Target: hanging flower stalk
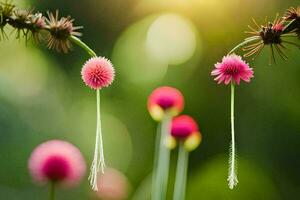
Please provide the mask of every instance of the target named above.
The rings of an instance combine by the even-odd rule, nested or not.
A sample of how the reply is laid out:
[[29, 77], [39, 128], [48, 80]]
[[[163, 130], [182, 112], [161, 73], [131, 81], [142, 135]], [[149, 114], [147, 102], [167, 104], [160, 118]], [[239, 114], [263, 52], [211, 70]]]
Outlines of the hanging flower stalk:
[[232, 136], [229, 163], [228, 184], [230, 189], [232, 189], [238, 184], [237, 171], [236, 151], [235, 142], [234, 119], [234, 104], [235, 86], [240, 84], [240, 79], [248, 83], [253, 76], [253, 71], [245, 61], [243, 61], [241, 57], [234, 54], [237, 50], [242, 49], [244, 58], [252, 58], [253, 61], [258, 56], [265, 47], [269, 47], [270, 55], [269, 65], [273, 62], [276, 63], [276, 54], [284, 60], [289, 59], [285, 51], [287, 49], [287, 45], [291, 45], [300, 48], [299, 44], [289, 39], [300, 39], [300, 7], [296, 8], [292, 7], [286, 11], [285, 15], [281, 17], [277, 14], [275, 19], [271, 22], [266, 21], [264, 25], [259, 25], [253, 18], [254, 27], [248, 25], [250, 31], [245, 32], [252, 35], [236, 46], [223, 58], [222, 62], [215, 65], [215, 69], [211, 73], [212, 76], [216, 76], [215, 80], [219, 83], [223, 83], [226, 85], [231, 84], [231, 138]]
[[169, 146], [173, 146], [174, 142], [170, 136], [172, 118], [180, 113], [183, 109], [184, 105], [184, 101], [183, 96], [180, 91], [174, 88], [170, 87], [161, 87], [154, 90], [149, 97], [148, 102], [148, 110], [153, 119], [160, 122], [159, 130], [156, 139], [156, 145], [154, 159], [154, 164], [152, 178], [152, 192], [151, 196], [152, 200], [161, 200], [166, 199], [167, 188], [168, 182], [169, 168], [170, 150]]
[[82, 69], [82, 78], [86, 85], [92, 89], [96, 90], [97, 110], [97, 117], [96, 136], [96, 140], [95, 147], [94, 156], [91, 168], [91, 172], [89, 177], [91, 185], [94, 190], [98, 191], [97, 180], [99, 168], [100, 168], [102, 173], [104, 173], [105, 164], [103, 148], [102, 129], [101, 125], [100, 108], [100, 89], [109, 86], [113, 82], [114, 78], [114, 69], [110, 61], [105, 58], [101, 57], [93, 57], [85, 63]]
[[217, 84], [223, 83], [226, 85], [231, 84], [231, 140], [231, 144], [229, 160], [228, 184], [230, 189], [232, 189], [236, 186], [238, 182], [237, 173], [236, 148], [235, 142], [234, 111], [234, 105], [235, 85], [239, 85], [241, 80], [246, 82], [250, 82], [250, 80], [253, 76], [254, 72], [245, 61], [243, 61], [241, 57], [234, 54], [231, 54], [223, 58], [221, 63], [215, 64], [215, 69], [211, 73], [212, 76], [216, 76], [215, 80], [219, 83]]
[[199, 145], [202, 139], [198, 126], [196, 122], [192, 117], [186, 115], [182, 115], [177, 117], [172, 120], [171, 133], [171, 137], [174, 138], [175, 143], [178, 142], [179, 144], [178, 160], [177, 163], [176, 176], [173, 196], [173, 200], [184, 200], [185, 198], [186, 187], [188, 167], [189, 152], [197, 148]]
[[97, 118], [95, 148], [93, 161], [91, 167], [91, 172], [89, 178], [93, 190], [98, 190], [97, 183], [97, 176], [99, 171], [104, 172], [105, 164], [103, 148], [103, 144], [100, 111], [100, 89], [107, 87], [114, 81], [114, 69], [112, 63], [107, 59], [103, 57], [98, 57], [96, 53], [91, 48], [78, 38], [82, 34], [78, 31], [83, 27], [79, 26], [74, 26], [74, 20], [70, 16], [64, 17], [59, 17], [59, 12], [57, 11], [53, 13], [49, 12], [47, 17], [33, 10], [19, 9], [10, 1], [6, 1], [0, 4], [0, 39], [8, 39], [5, 29], [6, 26], [10, 25], [16, 33], [16, 39], [20, 39], [24, 38], [26, 43], [31, 39], [35, 42], [45, 42], [47, 47], [50, 49], [54, 49], [59, 52], [68, 53], [72, 48], [72, 43], [76, 44], [88, 53], [92, 58], [87, 61], [82, 68], [81, 75], [85, 84], [92, 89], [96, 90], [96, 96]]

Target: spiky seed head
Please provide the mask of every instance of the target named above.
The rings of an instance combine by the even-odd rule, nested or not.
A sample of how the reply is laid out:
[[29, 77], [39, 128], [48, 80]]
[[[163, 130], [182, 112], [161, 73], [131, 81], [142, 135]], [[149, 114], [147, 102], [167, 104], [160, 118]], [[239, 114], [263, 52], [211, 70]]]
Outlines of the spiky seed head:
[[49, 49], [55, 49], [59, 52], [63, 51], [61, 52], [67, 53], [71, 48], [71, 43], [69, 39], [69, 37], [74, 36], [81, 36], [81, 33], [76, 30], [83, 28], [82, 27], [73, 25], [74, 20], [70, 16], [66, 17], [59, 18], [59, 14], [57, 10], [55, 13], [52, 13], [48, 12], [48, 19], [46, 19], [47, 24], [49, 32], [50, 32], [47, 39], [47, 45]]

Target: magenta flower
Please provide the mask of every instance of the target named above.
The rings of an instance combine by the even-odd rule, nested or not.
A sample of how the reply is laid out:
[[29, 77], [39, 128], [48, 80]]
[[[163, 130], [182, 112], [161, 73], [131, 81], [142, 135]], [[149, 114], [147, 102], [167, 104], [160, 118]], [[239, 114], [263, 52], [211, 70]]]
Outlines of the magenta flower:
[[81, 72], [82, 78], [85, 84], [91, 88], [97, 90], [95, 89], [100, 89], [108, 86], [113, 82], [115, 74], [115, 71], [111, 62], [107, 59], [103, 57], [94, 57], [90, 59], [84, 64], [84, 65]]
[[201, 136], [197, 122], [191, 117], [187, 115], [182, 115], [177, 117], [172, 120], [171, 131], [171, 136], [176, 139], [180, 141], [183, 141], [185, 149], [189, 150], [189, 151], [193, 150], [200, 144], [201, 140]]
[[190, 135], [194, 132], [197, 132], [199, 128], [195, 120], [191, 117], [187, 115], [182, 115], [173, 119], [172, 124], [171, 131], [171, 135], [176, 138], [183, 139], [187, 138]]
[[58, 183], [64, 186], [69, 186], [69, 187], [78, 185], [84, 175], [86, 170], [86, 166], [85, 161], [79, 150], [74, 146], [68, 142], [59, 140], [52, 140], [41, 144], [35, 148], [30, 157], [28, 165], [30, 173], [34, 181], [41, 184], [49, 182]]
[[253, 76], [254, 72], [253, 71], [245, 61], [243, 61], [241, 57], [235, 54], [231, 54], [231, 55], [224, 56], [221, 63], [217, 63], [215, 64], [215, 68], [211, 73], [212, 76], [217, 76], [214, 80], [218, 81], [218, 84], [224, 82], [227, 86], [231, 81], [238, 85], [240, 84], [240, 80], [242, 79], [246, 82], [250, 82], [250, 80]]
[[193, 150], [198, 147], [201, 141], [201, 136], [197, 122], [191, 117], [187, 115], [182, 115], [177, 117], [172, 120], [171, 129], [171, 137], [175, 138], [175, 143], [177, 139], [179, 144], [178, 157], [176, 173], [174, 189], [174, 199], [185, 199], [186, 186], [187, 178], [187, 173], [189, 156], [189, 152]]
[[158, 120], [158, 121], [162, 119], [165, 112], [169, 112], [172, 116], [176, 116], [177, 115], [183, 110], [184, 104], [184, 99], [182, 93], [178, 90], [176, 88], [164, 86], [165, 87], [160, 87], [154, 90], [151, 94], [148, 99], [148, 108], [149, 112], [153, 118], [153, 119]]

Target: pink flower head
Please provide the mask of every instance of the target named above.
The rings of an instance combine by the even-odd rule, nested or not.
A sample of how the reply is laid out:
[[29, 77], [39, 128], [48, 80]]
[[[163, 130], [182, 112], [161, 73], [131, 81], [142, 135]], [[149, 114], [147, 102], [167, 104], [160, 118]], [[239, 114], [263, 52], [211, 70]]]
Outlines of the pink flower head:
[[185, 139], [195, 132], [198, 132], [199, 130], [198, 126], [195, 120], [191, 117], [187, 115], [182, 115], [173, 119], [171, 129], [171, 135], [176, 138], [179, 139]]
[[221, 63], [217, 63], [215, 64], [215, 68], [211, 73], [212, 76], [217, 76], [214, 80], [218, 81], [218, 85], [219, 84], [223, 82], [227, 85], [228, 84], [232, 81], [238, 85], [240, 84], [240, 80], [242, 79], [246, 82], [250, 82], [250, 80], [253, 76], [254, 72], [253, 71], [245, 61], [243, 61], [241, 57], [237, 55], [233, 54], [225, 56], [224, 56]]
[[74, 146], [68, 142], [59, 140], [51, 140], [41, 144], [35, 148], [30, 157], [28, 165], [30, 173], [32, 177], [36, 182], [41, 183], [45, 183], [49, 181], [56, 182], [69, 187], [77, 185], [81, 180], [86, 171], [86, 167], [84, 159], [79, 150]]
[[120, 172], [116, 170], [111, 168], [107, 168], [103, 174], [99, 175], [98, 180], [99, 189], [97, 193], [97, 194], [101, 199], [114, 200], [124, 200], [128, 198], [129, 192], [129, 184], [127, 178]]
[[100, 89], [108, 86], [113, 82], [115, 74], [115, 71], [111, 62], [107, 59], [103, 57], [94, 57], [90, 59], [84, 64], [84, 65], [81, 72], [82, 78], [85, 84], [91, 88], [97, 90], [95, 89]]
[[160, 87], [154, 90], [151, 94], [148, 99], [148, 109], [152, 117], [156, 120], [160, 120], [162, 119], [165, 112], [170, 112], [172, 116], [176, 116], [177, 115], [183, 110], [184, 104], [184, 99], [182, 93], [178, 90], [174, 88], [165, 86], [164, 87]]
[[169, 141], [166, 146], [169, 148], [173, 148], [176, 146], [176, 139], [179, 140], [183, 141], [184, 146], [186, 150], [191, 151], [195, 149], [200, 143], [202, 139], [202, 137], [199, 131], [199, 129], [198, 125], [195, 120], [191, 117], [187, 115], [182, 115], [173, 119], [171, 127], [171, 135], [175, 140], [173, 140], [169, 139]]

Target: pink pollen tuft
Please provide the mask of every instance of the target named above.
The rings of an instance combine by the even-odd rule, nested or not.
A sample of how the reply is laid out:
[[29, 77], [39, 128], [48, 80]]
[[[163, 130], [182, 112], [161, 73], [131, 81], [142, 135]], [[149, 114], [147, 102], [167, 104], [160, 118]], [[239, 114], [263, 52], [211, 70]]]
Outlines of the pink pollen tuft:
[[111, 63], [108, 59], [101, 57], [94, 57], [90, 59], [84, 64], [84, 65], [81, 72], [82, 78], [85, 84], [91, 88], [97, 90], [95, 89], [100, 89], [104, 87], [107, 87], [113, 82], [115, 74], [115, 71], [112, 64]]
[[214, 80], [218, 81], [218, 84], [224, 82], [227, 86], [231, 81], [238, 85], [240, 84], [240, 80], [244, 80], [246, 82], [250, 82], [250, 80], [253, 76], [254, 73], [252, 68], [250, 68], [248, 64], [244, 61], [242, 59], [240, 56], [233, 54], [225, 56], [224, 56], [221, 63], [217, 63], [215, 64], [215, 68], [211, 73], [212, 76], [217, 76]]
[[284, 28], [283, 24], [282, 23], [278, 23], [274, 25], [273, 28], [276, 32], [282, 32]]
[[29, 171], [34, 181], [41, 184], [49, 182], [56, 182], [69, 187], [78, 185], [85, 173], [86, 169], [85, 161], [80, 152], [76, 147], [69, 143], [64, 141], [58, 140], [52, 140], [41, 144], [35, 148], [31, 155], [28, 163]]
[[199, 130], [198, 126], [195, 120], [191, 117], [187, 115], [182, 115], [173, 119], [171, 129], [171, 135], [176, 138], [181, 139], [185, 139], [191, 135], [195, 132], [198, 132]]
[[45, 174], [48, 179], [55, 181], [63, 180], [67, 177], [70, 170], [70, 168], [69, 164], [64, 157], [54, 155], [54, 156], [48, 158], [44, 165], [42, 169], [44, 175]]

